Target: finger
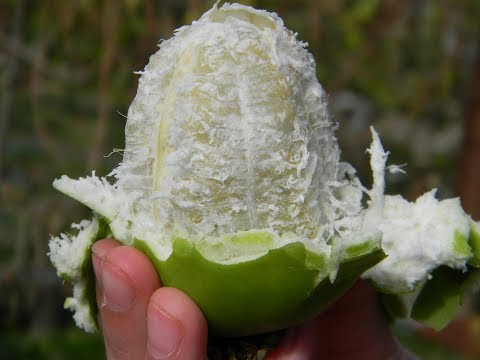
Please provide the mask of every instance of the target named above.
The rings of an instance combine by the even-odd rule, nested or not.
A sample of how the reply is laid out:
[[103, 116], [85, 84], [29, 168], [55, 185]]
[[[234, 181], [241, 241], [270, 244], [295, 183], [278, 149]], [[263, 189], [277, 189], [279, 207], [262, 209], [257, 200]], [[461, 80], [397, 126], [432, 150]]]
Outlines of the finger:
[[144, 254], [133, 248], [119, 245], [111, 240], [107, 243], [100, 243], [92, 248], [95, 272], [99, 280], [98, 285], [97, 298], [108, 359], [144, 359], [147, 340], [147, 330], [146, 321], [148, 302], [151, 295], [160, 285], [159, 278], [154, 267]]
[[95, 275], [96, 279], [96, 294], [97, 304], [100, 305], [103, 301], [104, 295], [103, 297], [102, 274], [102, 265], [103, 261], [106, 257], [106, 254], [112, 249], [121, 245], [118, 241], [111, 239], [103, 239], [105, 240], [100, 240], [94, 243], [92, 247], [92, 262]]
[[147, 320], [148, 326], [148, 343], [147, 347], [148, 351], [147, 359], [202, 359], [206, 358], [207, 339], [207, 323], [203, 315], [197, 305], [186, 295], [177, 289], [165, 287], [156, 290], [152, 296], [149, 303]]
[[314, 319], [291, 331], [278, 347], [268, 355], [268, 359], [339, 359], [367, 359], [371, 360], [382, 359], [400, 359], [399, 355], [404, 351], [393, 337], [377, 301], [374, 290], [364, 281], [358, 281], [350, 290], [329, 309]]
[[322, 340], [320, 345], [324, 354], [330, 358], [341, 359], [351, 359], [353, 354], [358, 354], [355, 358], [359, 360], [366, 359], [372, 360], [394, 358], [401, 348], [393, 336], [379, 304], [375, 292], [367, 282], [360, 280], [353, 286], [351, 290], [323, 314], [318, 317], [315, 321], [317, 332]]
[[314, 323], [311, 321], [300, 326], [290, 329], [280, 344], [280, 345], [267, 353], [266, 360], [306, 360], [317, 359], [316, 352], [316, 341], [315, 343], [316, 333]]

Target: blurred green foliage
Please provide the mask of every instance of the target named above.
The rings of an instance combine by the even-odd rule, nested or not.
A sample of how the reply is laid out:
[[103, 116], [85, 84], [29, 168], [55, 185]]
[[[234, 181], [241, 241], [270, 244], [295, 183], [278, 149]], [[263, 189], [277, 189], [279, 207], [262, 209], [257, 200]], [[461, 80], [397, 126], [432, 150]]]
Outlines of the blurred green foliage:
[[22, 333], [17, 331], [13, 331], [5, 333], [0, 333], [0, 346], [2, 350], [0, 357], [1, 360], [13, 359], [18, 360], [62, 360], [66, 359], [71, 360], [85, 360], [83, 359], [97, 360], [104, 359], [105, 352], [102, 340], [98, 336], [94, 336], [83, 333], [75, 329], [68, 329], [67, 331], [51, 334], [35, 335]]
[[[123, 148], [123, 128], [128, 107], [135, 94], [138, 76], [132, 72], [143, 69], [159, 40], [171, 37], [174, 29], [198, 18], [214, 1], [191, 0], [175, 1], [105, 0], [43, 1], [5, 0], [0, 3], [0, 309], [1, 349], [12, 358], [86, 358], [86, 348], [100, 356], [103, 350], [99, 338], [64, 329], [71, 327], [72, 321], [60, 305], [69, 288], [63, 288], [46, 256], [49, 235], [65, 231], [72, 218], [79, 221], [87, 215], [87, 210], [53, 191], [51, 181], [63, 174], [78, 178], [97, 168], [97, 173], [106, 174], [122, 159], [117, 153], [107, 156], [112, 150]], [[353, 163], [368, 184], [367, 158], [363, 152], [370, 140], [368, 126], [373, 123], [381, 133], [387, 149], [392, 149], [392, 162], [407, 163], [408, 177], [389, 178], [390, 189], [403, 192], [407, 197], [417, 197], [425, 188], [438, 187], [442, 195], [454, 195], [465, 108], [469, 98], [470, 82], [479, 28], [480, 2], [476, 0], [405, 0], [252, 0], [239, 2], [277, 12], [289, 28], [298, 33], [298, 38], [307, 42], [318, 63], [318, 77], [329, 94], [333, 120], [340, 123], [339, 136], [345, 159]], [[52, 337], [37, 337], [39, 329]]]
[[423, 338], [410, 328], [401, 327], [397, 327], [395, 333], [400, 342], [409, 349], [422, 360], [470, 360], [474, 358], [465, 356], [452, 349], [447, 346], [437, 343], [427, 339]]

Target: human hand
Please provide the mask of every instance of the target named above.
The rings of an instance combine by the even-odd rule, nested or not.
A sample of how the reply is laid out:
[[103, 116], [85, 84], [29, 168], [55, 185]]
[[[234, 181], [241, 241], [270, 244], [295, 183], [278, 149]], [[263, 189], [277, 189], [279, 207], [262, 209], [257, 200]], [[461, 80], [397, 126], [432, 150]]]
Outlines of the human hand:
[[356, 360], [412, 360], [417, 359], [399, 344], [392, 334], [377, 300], [375, 292], [367, 282], [359, 280], [348, 292], [327, 310], [312, 320], [290, 330], [285, 338], [276, 349], [269, 353], [268, 359], [281, 360], [305, 360], [309, 359]]
[[106, 350], [108, 359], [202, 359], [206, 358], [207, 333], [207, 322], [194, 302], [182, 292], [174, 288], [162, 287], [155, 268], [144, 254], [134, 248], [123, 246], [115, 240], [106, 239], [96, 242], [92, 248], [92, 260], [97, 282], [97, 299]]
[[[199, 308], [188, 296], [174, 288], [162, 287], [154, 267], [145, 255], [134, 248], [123, 246], [114, 240], [102, 240], [95, 243], [92, 250], [93, 265], [97, 280], [97, 298], [108, 359], [206, 359], [207, 339], [207, 323]], [[284, 340], [267, 355], [268, 359], [276, 360], [331, 359], [405, 360], [414, 359], [394, 339], [376, 301], [375, 293], [365, 281], [359, 281], [352, 289], [327, 311], [302, 325], [289, 330]]]

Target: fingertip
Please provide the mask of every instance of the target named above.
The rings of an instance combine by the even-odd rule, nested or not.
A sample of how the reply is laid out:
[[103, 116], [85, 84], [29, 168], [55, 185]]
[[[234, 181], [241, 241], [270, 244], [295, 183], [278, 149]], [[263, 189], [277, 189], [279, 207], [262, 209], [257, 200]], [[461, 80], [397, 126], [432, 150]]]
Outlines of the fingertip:
[[110, 250], [115, 247], [121, 246], [121, 244], [119, 241], [112, 239], [104, 239], [96, 241], [93, 245], [91, 249], [93, 254], [103, 259], [104, 255]]
[[147, 340], [147, 326], [146, 322], [148, 303], [152, 294], [161, 284], [155, 268], [148, 258], [138, 250], [132, 247], [124, 246], [113, 240], [103, 240], [92, 249], [94, 266], [96, 270], [97, 282], [97, 299], [108, 358], [125, 358], [144, 359]]
[[150, 299], [148, 310], [147, 322], [148, 334], [148, 344], [147, 348], [151, 359], [166, 358], [197, 359], [206, 357], [207, 337], [208, 330], [206, 321], [201, 311], [195, 303], [184, 293], [174, 288], [165, 287], [156, 290]]
[[145, 254], [134, 248], [127, 246], [118, 246], [111, 248], [105, 256], [104, 261], [110, 265], [119, 269], [130, 279], [137, 291], [138, 291], [143, 295], [150, 296], [155, 290], [161, 286], [158, 274], [154, 266]]
[[97, 283], [100, 288], [102, 287], [102, 263], [109, 251], [116, 247], [121, 246], [119, 242], [113, 239], [104, 239], [97, 241], [93, 244], [91, 249], [92, 255], [92, 263]]

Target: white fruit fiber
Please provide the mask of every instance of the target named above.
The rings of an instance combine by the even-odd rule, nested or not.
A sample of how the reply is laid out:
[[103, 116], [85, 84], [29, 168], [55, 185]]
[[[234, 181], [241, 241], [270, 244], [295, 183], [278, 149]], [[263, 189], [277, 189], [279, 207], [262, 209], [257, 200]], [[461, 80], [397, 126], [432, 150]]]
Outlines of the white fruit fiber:
[[468, 239], [471, 221], [462, 209], [459, 199], [449, 199], [439, 202], [435, 197], [435, 189], [418, 198], [415, 202], [411, 203], [399, 196], [386, 196], [384, 205], [383, 214], [379, 227], [383, 234], [382, 241], [382, 246], [388, 257], [380, 263], [365, 273], [364, 277], [372, 280], [382, 289], [392, 292], [408, 292], [413, 291], [416, 285], [427, 279], [431, 271], [440, 265], [447, 265], [453, 268], [464, 269], [471, 255], [459, 253], [455, 248], [455, 238], [457, 233]]
[[98, 219], [94, 218], [92, 221], [83, 220], [80, 224], [73, 224], [72, 227], [77, 234], [62, 234], [58, 237], [52, 237], [49, 243], [49, 255], [52, 262], [61, 276], [69, 278], [73, 283], [73, 296], [66, 299], [64, 306], [74, 312], [74, 319], [78, 327], [83, 329], [88, 332], [93, 332], [96, 328], [95, 321], [92, 317], [89, 301], [85, 296], [85, 290], [87, 279], [83, 278], [82, 269], [87, 258], [90, 254], [90, 247], [97, 234], [99, 227]]
[[49, 255], [52, 262], [59, 274], [65, 275], [71, 278], [77, 278], [80, 276], [81, 268], [84, 263], [86, 254], [92, 242], [92, 238], [96, 236], [99, 226], [97, 219], [94, 218], [92, 221], [84, 220], [77, 224], [72, 224], [72, 228], [76, 234], [61, 234], [60, 236], [51, 238], [49, 244]]
[[313, 240], [319, 238], [319, 224], [326, 223], [327, 181], [336, 179], [339, 153], [326, 106], [325, 93], [316, 78], [313, 58], [291, 32], [284, 28], [282, 20], [277, 15], [235, 4], [212, 9], [191, 25], [177, 30], [173, 38], [160, 44], [160, 48], [142, 73], [137, 95], [130, 108], [126, 128], [126, 148], [124, 161], [117, 171], [118, 185], [127, 190], [143, 186], [145, 199], [137, 204], [137, 211], [155, 213], [158, 227], [169, 232], [180, 231], [195, 235], [212, 236], [252, 229], [270, 229], [280, 233], [292, 232]]
[[[126, 128], [126, 146], [122, 163], [111, 173], [118, 180], [113, 184], [94, 176], [74, 180], [64, 177], [54, 183], [55, 187], [84, 203], [109, 219], [115, 236], [153, 240], [160, 247], [167, 246], [172, 234], [182, 234], [193, 240], [258, 229], [271, 231], [276, 237], [299, 237], [322, 248], [336, 231], [335, 222], [341, 219], [343, 228], [347, 227], [343, 205], [351, 212], [360, 210], [361, 191], [351, 202], [347, 196], [339, 208], [331, 194], [347, 185], [344, 172], [339, 170], [339, 151], [332, 123], [328, 114], [325, 93], [317, 79], [314, 59], [292, 32], [285, 28], [281, 19], [275, 14], [236, 4], [226, 4], [219, 9], [215, 6], [190, 26], [179, 28], [174, 37], [161, 43], [159, 51], [151, 57], [141, 76], [137, 94], [129, 110]], [[168, 249], [159, 250], [161, 258], [168, 256]]]

